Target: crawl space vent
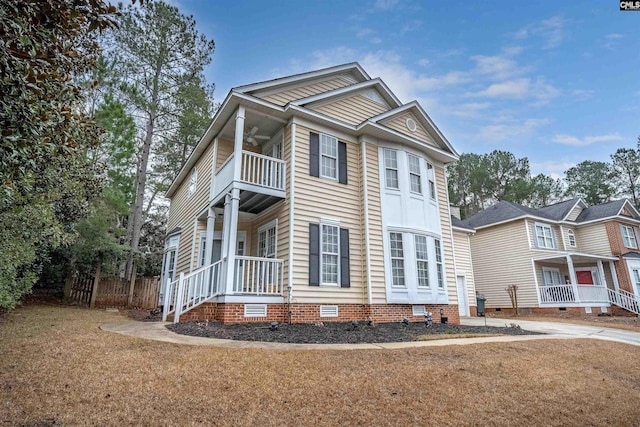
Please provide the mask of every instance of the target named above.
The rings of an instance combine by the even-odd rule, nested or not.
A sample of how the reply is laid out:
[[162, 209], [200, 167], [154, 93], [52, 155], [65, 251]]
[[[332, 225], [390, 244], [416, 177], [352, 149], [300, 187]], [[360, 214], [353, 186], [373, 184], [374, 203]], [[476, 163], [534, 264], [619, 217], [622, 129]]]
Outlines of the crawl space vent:
[[425, 311], [425, 306], [421, 306], [416, 305], [412, 306], [412, 312], [413, 316], [422, 316], [425, 314], [426, 310]]
[[267, 317], [267, 304], [244, 304], [244, 317]]
[[338, 306], [332, 305], [333, 306], [325, 305], [321, 305], [320, 308], [320, 317], [338, 317]]

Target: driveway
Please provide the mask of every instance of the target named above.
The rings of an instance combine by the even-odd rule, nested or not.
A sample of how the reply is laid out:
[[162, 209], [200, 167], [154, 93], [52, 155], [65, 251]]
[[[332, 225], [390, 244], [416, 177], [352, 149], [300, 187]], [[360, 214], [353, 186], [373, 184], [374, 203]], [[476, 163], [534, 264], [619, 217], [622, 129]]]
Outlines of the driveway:
[[543, 321], [531, 321], [515, 319], [506, 319], [475, 317], [463, 317], [460, 322], [464, 325], [477, 326], [484, 325], [486, 320], [487, 326], [502, 326], [514, 324], [518, 324], [522, 329], [538, 332], [575, 338], [592, 338], [610, 341], [615, 341], [640, 346], [640, 332], [617, 329], [607, 327], [593, 326]]

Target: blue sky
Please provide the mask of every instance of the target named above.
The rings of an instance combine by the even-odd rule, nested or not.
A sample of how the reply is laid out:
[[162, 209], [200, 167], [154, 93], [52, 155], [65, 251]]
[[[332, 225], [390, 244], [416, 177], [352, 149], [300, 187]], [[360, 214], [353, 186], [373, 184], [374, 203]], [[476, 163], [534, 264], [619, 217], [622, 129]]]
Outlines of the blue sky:
[[207, 72], [208, 81], [216, 83], [215, 100], [222, 101], [231, 87], [358, 60], [372, 77], [381, 77], [404, 103], [417, 99], [459, 152], [484, 153], [500, 148], [529, 158], [533, 173], [543, 172], [561, 177], [565, 170], [583, 160], [606, 160], [619, 147], [635, 147], [640, 130], [640, 12], [620, 12], [617, 0], [568, 2], [564, 1], [526, 2], [429, 1], [425, 2], [393, 0], [303, 2], [299, 1], [233, 1], [173, 0], [183, 13], [193, 14], [200, 30], [216, 41], [216, 51]]

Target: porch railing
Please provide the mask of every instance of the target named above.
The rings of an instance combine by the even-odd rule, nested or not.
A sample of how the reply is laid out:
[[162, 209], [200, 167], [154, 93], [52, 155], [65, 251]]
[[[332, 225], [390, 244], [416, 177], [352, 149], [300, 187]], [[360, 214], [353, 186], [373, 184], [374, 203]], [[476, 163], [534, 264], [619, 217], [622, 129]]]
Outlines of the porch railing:
[[609, 303], [607, 288], [603, 286], [587, 285], [577, 285], [578, 293], [578, 302], [585, 303]]
[[168, 282], [166, 286], [163, 301], [163, 321], [165, 321], [170, 314], [174, 315], [173, 323], [178, 323], [180, 315], [194, 308], [210, 299], [222, 293], [223, 286], [221, 274], [222, 260], [212, 264], [201, 268], [192, 272], [187, 275], [181, 273], [177, 281]]
[[279, 159], [247, 151], [242, 151], [242, 167], [239, 179], [243, 182], [283, 191], [285, 190], [285, 162]]
[[629, 292], [622, 290], [621, 289], [617, 291], [612, 289], [608, 289], [608, 298], [611, 303], [623, 308], [640, 316], [640, 298], [633, 294]]
[[283, 260], [244, 256], [237, 256], [235, 262], [235, 268], [234, 293], [240, 294], [259, 295], [282, 295], [283, 289]]
[[541, 303], [571, 303], [576, 302], [574, 289], [572, 285], [547, 285], [539, 287], [540, 299]]

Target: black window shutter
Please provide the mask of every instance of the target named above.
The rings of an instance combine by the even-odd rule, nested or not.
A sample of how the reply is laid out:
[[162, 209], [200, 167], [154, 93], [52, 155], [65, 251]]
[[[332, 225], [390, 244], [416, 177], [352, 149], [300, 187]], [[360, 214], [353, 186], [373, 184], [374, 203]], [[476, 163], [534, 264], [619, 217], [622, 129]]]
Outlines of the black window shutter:
[[340, 276], [341, 287], [346, 288], [350, 287], [349, 248], [349, 233], [348, 229], [340, 228]]
[[320, 278], [320, 228], [319, 224], [309, 224], [309, 286], [319, 286]]
[[338, 171], [339, 183], [343, 184], [347, 184], [347, 148], [346, 143], [342, 142], [338, 142]]
[[311, 132], [310, 135], [310, 166], [309, 164], [310, 175], [315, 177], [319, 177], [320, 154], [319, 139], [319, 134]]

